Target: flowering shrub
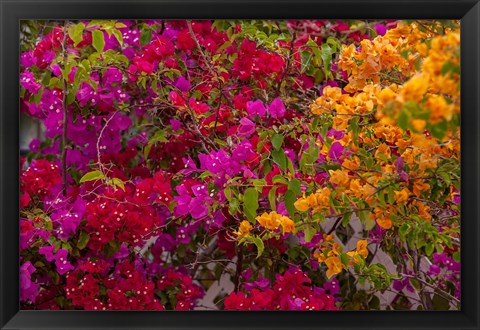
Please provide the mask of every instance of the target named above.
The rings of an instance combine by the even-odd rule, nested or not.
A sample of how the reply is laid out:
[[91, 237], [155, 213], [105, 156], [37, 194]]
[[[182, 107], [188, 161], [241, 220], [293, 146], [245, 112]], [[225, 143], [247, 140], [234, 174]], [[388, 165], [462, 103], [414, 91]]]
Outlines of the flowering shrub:
[[[459, 26], [453, 21], [93, 21], [23, 21], [20, 81], [22, 113], [42, 124], [44, 134], [31, 142], [20, 163], [20, 296], [23, 309], [147, 310], [179, 309], [276, 310], [421, 309], [457, 309], [460, 305], [460, 143]], [[226, 292], [219, 292], [210, 305], [203, 301], [206, 291], [227, 275], [233, 286]], [[391, 291], [398, 297], [385, 304], [379, 298]], [[359, 223], [363, 230], [352, 234], [352, 223]], [[389, 258], [391, 265], [377, 256], [380, 252]]]

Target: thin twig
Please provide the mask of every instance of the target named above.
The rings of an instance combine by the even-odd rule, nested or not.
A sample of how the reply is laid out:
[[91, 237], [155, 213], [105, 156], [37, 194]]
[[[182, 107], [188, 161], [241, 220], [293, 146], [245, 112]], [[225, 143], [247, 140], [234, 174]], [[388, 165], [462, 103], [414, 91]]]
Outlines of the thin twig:
[[[67, 196], [67, 171], [66, 167], [67, 149], [67, 135], [68, 115], [66, 99], [68, 92], [67, 81], [68, 77], [63, 76], [63, 98], [62, 102], [63, 110], [63, 120], [62, 143], [62, 152], [61, 157], [62, 163], [63, 193], [64, 196]], [[67, 50], [66, 45], [67, 28], [66, 27], [68, 21], [64, 22], [63, 32], [62, 51], [63, 55], [62, 62], [64, 70], [66, 69]]]

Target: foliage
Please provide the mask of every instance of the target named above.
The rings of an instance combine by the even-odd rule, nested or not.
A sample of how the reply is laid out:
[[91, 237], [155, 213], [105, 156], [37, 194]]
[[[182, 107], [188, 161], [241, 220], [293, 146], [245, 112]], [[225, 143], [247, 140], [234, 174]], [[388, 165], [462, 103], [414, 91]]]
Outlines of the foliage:
[[[25, 21], [21, 28], [21, 111], [43, 124], [45, 135], [31, 142], [29, 152], [21, 160], [21, 256], [21, 308], [30, 309], [142, 310], [199, 309], [204, 292], [224, 274], [229, 274], [235, 289], [215, 299], [217, 309], [261, 310], [408, 309], [414, 299], [420, 309], [459, 309], [460, 138], [459, 29], [455, 21], [158, 21]], [[410, 297], [384, 306], [376, 296], [389, 291]], [[358, 219], [363, 227], [360, 237], [352, 237], [350, 224]], [[376, 258], [380, 250], [393, 260], [393, 268]], [[343, 246], [346, 241], [354, 242], [353, 249]]]

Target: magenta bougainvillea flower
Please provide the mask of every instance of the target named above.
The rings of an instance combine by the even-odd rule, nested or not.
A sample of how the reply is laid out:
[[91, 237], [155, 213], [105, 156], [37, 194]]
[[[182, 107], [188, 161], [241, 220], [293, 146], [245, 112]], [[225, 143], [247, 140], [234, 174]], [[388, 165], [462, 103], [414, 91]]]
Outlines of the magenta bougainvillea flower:
[[262, 101], [260, 100], [257, 100], [253, 101], [248, 101], [246, 105], [247, 107], [247, 112], [250, 117], [254, 117], [257, 116], [262, 117], [265, 115], [266, 111], [265, 107]]

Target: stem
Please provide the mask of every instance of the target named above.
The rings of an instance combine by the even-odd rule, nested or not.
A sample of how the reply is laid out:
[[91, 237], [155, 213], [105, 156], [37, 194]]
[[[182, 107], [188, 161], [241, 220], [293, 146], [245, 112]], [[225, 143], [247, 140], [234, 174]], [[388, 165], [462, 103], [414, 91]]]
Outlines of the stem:
[[[66, 164], [67, 150], [67, 135], [68, 115], [66, 99], [68, 93], [67, 80], [64, 76], [63, 83], [63, 98], [62, 102], [63, 112], [63, 120], [62, 143], [61, 147], [62, 151], [61, 160], [62, 160], [63, 196], [67, 196], [67, 168]], [[65, 21], [63, 29], [63, 38], [62, 45], [63, 59], [62, 59], [64, 70], [65, 70], [66, 65], [67, 51], [65, 46], [66, 42], [67, 31], [66, 27], [67, 21]]]
[[204, 53], [198, 40], [196, 37], [192, 27], [191, 21], [189, 20], [186, 21], [189, 31], [189, 32], [197, 47], [208, 69], [212, 75], [212, 77], [215, 77], [216, 76], [215, 72], [210, 65], [210, 61], [206, 54]]
[[327, 232], [327, 235], [329, 235], [336, 230], [336, 229], [338, 225], [342, 219], [342, 216], [341, 216], [339, 217], [338, 217], [331, 229]]
[[296, 39], [297, 34], [297, 30], [296, 27], [298, 26], [298, 22], [297, 22], [293, 33], [291, 42], [287, 59], [285, 70], [283, 71], [277, 86], [277, 94], [279, 94], [281, 87], [281, 85], [284, 79], [290, 68], [291, 63], [293, 55], [294, 46]]
[[429, 287], [433, 288], [437, 294], [448, 300], [450, 300], [454, 301], [457, 305], [460, 304], [460, 301], [455, 297], [446, 292], [439, 288], [427, 282], [426, 281], [414, 276], [406, 274], [402, 274], [403, 277], [415, 279], [416, 280], [422, 284]]
[[234, 292], [238, 293], [239, 288], [241, 271], [242, 271], [243, 256], [243, 252], [240, 246], [238, 245], [236, 245], [237, 259], [236, 270], [235, 275], [233, 280], [234, 284]]

